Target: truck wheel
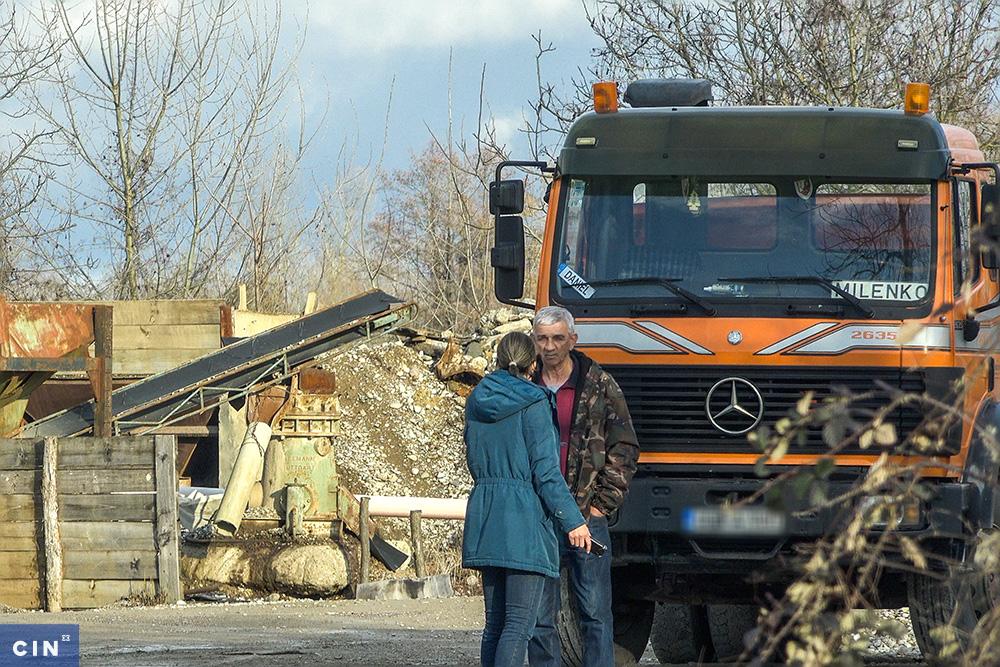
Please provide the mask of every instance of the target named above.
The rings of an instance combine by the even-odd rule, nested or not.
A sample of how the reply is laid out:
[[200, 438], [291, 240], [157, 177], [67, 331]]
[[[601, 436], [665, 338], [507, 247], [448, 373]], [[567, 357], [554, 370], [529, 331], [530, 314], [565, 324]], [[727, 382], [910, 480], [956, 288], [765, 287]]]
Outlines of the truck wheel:
[[[929, 660], [956, 659], [967, 647], [970, 634], [977, 624], [978, 616], [973, 602], [974, 594], [973, 590], [964, 590], [969, 584], [963, 584], [955, 577], [943, 581], [926, 575], [913, 574], [907, 577], [907, 594], [913, 631], [918, 645], [924, 657]], [[935, 633], [934, 629], [949, 626], [954, 630], [951, 638]]]
[[[654, 611], [654, 602], [642, 600], [613, 600], [613, 626], [615, 638], [615, 661], [616, 667], [636, 664], [648, 646]], [[575, 598], [571, 595], [567, 573], [563, 570], [560, 580], [560, 593], [561, 601], [558, 619], [558, 630], [561, 644], [562, 664], [571, 667], [580, 667], [583, 663], [583, 638], [580, 630], [579, 615]]]
[[662, 664], [687, 663], [698, 663], [712, 658], [712, 650], [708, 619], [705, 607], [670, 603], [657, 603], [654, 615], [650, 640], [656, 658]]
[[758, 617], [758, 608], [753, 605], [709, 605], [708, 610], [708, 619], [716, 660], [728, 660], [738, 658], [743, 652], [745, 648], [744, 639], [745, 635], [756, 628]]
[[613, 626], [615, 641], [615, 665], [632, 665], [637, 663], [642, 657], [649, 643], [655, 608], [655, 603], [647, 600], [625, 600], [616, 602], [613, 606]]

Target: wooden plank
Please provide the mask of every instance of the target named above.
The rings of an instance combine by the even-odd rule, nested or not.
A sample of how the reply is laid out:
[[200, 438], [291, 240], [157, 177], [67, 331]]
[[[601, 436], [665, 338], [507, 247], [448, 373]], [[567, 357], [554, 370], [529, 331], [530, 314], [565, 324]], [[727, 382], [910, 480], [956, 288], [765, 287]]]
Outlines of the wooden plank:
[[5, 494], [31, 494], [36, 493], [39, 487], [41, 479], [41, 472], [38, 468], [37, 470], [0, 470], [0, 495]]
[[[2, 551], [0, 555], [0, 581], [11, 579], [39, 579], [39, 560], [37, 551]], [[5, 588], [4, 584], [0, 583], [0, 588]]]
[[158, 569], [158, 591], [166, 603], [173, 604], [182, 599], [179, 568], [179, 546], [176, 457], [177, 441], [175, 436], [154, 436], [156, 452], [156, 541], [159, 552], [157, 561]]
[[225, 301], [213, 299], [192, 299], [188, 300], [141, 300], [66, 302], [61, 303], [84, 305], [109, 305], [113, 307], [114, 325], [144, 325], [157, 323], [168, 324], [205, 324], [219, 321], [220, 307], [225, 305]]
[[60, 522], [60, 530], [65, 552], [80, 550], [100, 550], [119, 549], [125, 551], [140, 551], [153, 548], [155, 536], [153, 523], [133, 522]]
[[108, 438], [86, 437], [63, 438], [60, 442], [60, 468], [75, 470], [81, 469], [134, 468], [153, 468], [154, 445], [151, 437], [122, 437]]
[[83, 609], [104, 606], [118, 601], [124, 598], [141, 597], [151, 601], [155, 596], [155, 587], [154, 582], [147, 580], [76, 580], [66, 579], [63, 583], [64, 607], [68, 609]]
[[[61, 494], [93, 494], [150, 491], [154, 489], [153, 469], [123, 469], [61, 470], [57, 472], [57, 480]], [[0, 494], [32, 494], [40, 485], [41, 471], [22, 470], [24, 471], [0, 471]]]
[[113, 339], [112, 306], [96, 306], [94, 310], [94, 356], [96, 367], [89, 376], [95, 400], [94, 411], [93, 434], [98, 437], [110, 437], [113, 433], [112, 424], [113, 358]]
[[38, 529], [38, 524], [35, 520], [28, 522], [0, 522], [0, 551], [26, 551], [35, 552], [41, 547], [41, 533]]
[[143, 493], [83, 495], [60, 495], [60, 520], [65, 522], [88, 521], [152, 521], [155, 516], [155, 492], [145, 492]]
[[68, 551], [65, 556], [64, 575], [65, 579], [101, 579], [110, 580], [153, 579], [157, 578], [157, 554], [150, 543], [150, 548], [144, 551], [104, 550], [84, 551], [80, 550]]
[[20, 494], [16, 495], [0, 495], [0, 524], [7, 522], [34, 522], [38, 517], [37, 512], [41, 510], [36, 508], [36, 502], [37, 496], [29, 494]]
[[222, 346], [217, 313], [215, 324], [182, 324], [131, 326], [116, 326], [114, 334], [117, 350], [152, 350], [173, 349], [204, 350], [217, 349]]
[[113, 302], [114, 310], [114, 322], [116, 327], [143, 325], [181, 325], [214, 324], [218, 330], [220, 319], [220, 307], [226, 302], [219, 300], [162, 300], [158, 301], [125, 301]]
[[60, 470], [58, 474], [58, 483], [62, 494], [96, 494], [147, 491], [154, 490], [154, 470], [138, 469], [82, 470]]
[[218, 349], [218, 344], [215, 348], [200, 350], [180, 350], [176, 349], [158, 350], [128, 350], [116, 349], [113, 368], [116, 376], [143, 375], [150, 375], [170, 370], [193, 360], [211, 351]]
[[57, 484], [58, 454], [59, 441], [54, 437], [46, 437], [44, 443], [41, 495], [42, 499], [42, 526], [45, 560], [44, 575], [45, 589], [44, 610], [51, 612], [62, 612], [63, 552], [59, 529], [59, 497]]
[[8, 470], [40, 469], [42, 461], [42, 438], [36, 439], [0, 439], [0, 471]]
[[[152, 437], [105, 438], [85, 437], [64, 438], [60, 444], [60, 467], [64, 469], [119, 468], [153, 467], [154, 450]], [[0, 444], [0, 471], [11, 470], [27, 470], [40, 469], [42, 460], [42, 440], [1, 439]]]
[[233, 314], [233, 336], [238, 337], [246, 337], [253, 336], [278, 326], [286, 324], [299, 318], [301, 315], [294, 315], [272, 314], [249, 311], [235, 310]]
[[24, 579], [5, 579], [0, 582], [0, 604], [21, 609], [42, 609], [40, 581], [36, 578], [26, 578]]

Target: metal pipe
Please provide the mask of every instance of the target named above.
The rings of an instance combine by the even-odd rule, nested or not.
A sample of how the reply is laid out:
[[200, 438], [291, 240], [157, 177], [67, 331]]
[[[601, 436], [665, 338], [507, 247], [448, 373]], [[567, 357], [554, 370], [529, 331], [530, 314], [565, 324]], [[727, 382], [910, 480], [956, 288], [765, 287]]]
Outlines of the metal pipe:
[[268, 424], [253, 422], [249, 426], [215, 518], [215, 524], [220, 533], [231, 536], [237, 532], [248, 504], [252, 488], [260, 477], [264, 456], [270, 440], [272, 430]]
[[396, 496], [361, 496], [370, 498], [370, 514], [374, 517], [391, 517], [408, 518], [412, 510], [420, 510], [424, 519], [464, 520], [466, 511], [467, 498], [440, 498]]

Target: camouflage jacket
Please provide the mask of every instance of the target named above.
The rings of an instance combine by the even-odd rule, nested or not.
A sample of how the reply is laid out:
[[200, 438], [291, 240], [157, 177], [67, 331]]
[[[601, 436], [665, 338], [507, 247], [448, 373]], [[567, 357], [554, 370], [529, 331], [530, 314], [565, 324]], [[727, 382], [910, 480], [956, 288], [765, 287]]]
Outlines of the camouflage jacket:
[[613, 513], [623, 504], [631, 479], [635, 472], [639, 452], [637, 439], [623, 393], [615, 380], [595, 362], [581, 352], [573, 351], [572, 356], [579, 367], [567, 455], [567, 482], [582, 512], [592, 506], [607, 515]]

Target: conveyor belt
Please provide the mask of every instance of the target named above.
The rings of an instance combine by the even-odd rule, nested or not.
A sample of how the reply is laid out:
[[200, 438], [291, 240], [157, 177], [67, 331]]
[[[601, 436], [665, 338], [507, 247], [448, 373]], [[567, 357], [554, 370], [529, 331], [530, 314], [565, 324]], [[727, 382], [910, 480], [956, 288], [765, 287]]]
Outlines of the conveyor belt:
[[[412, 318], [413, 306], [378, 290], [373, 290], [344, 302], [242, 340], [168, 371], [147, 378], [114, 391], [112, 395], [112, 417], [116, 433], [148, 432], [217, 406], [225, 401], [244, 396], [281, 381], [303, 368], [314, 365], [319, 357], [339, 347], [391, 330]], [[93, 428], [95, 402], [91, 400], [27, 425], [20, 432], [19, 437], [70, 436], [86, 433]]]

